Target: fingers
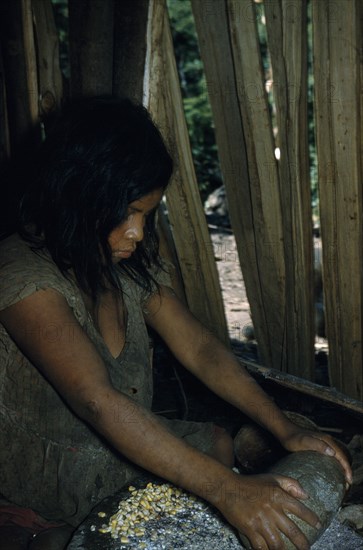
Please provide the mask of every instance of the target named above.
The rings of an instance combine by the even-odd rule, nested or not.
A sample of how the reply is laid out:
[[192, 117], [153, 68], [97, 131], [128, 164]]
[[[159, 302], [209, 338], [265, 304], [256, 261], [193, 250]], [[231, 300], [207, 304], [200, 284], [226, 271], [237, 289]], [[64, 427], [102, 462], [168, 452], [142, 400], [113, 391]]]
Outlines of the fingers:
[[328, 446], [333, 449], [335, 453], [333, 456], [338, 460], [342, 467], [344, 471], [346, 480], [349, 485], [352, 484], [353, 480], [351, 465], [347, 455], [343, 448], [333, 439], [329, 439]]
[[[292, 520], [285, 516], [283, 521], [278, 526], [281, 532], [300, 550], [309, 550], [310, 544], [308, 540], [304, 534]], [[286, 546], [282, 546], [283, 549]]]
[[315, 445], [316, 450], [321, 453], [330, 456], [334, 456], [336, 455], [336, 451], [333, 446], [334, 445], [330, 444], [325, 440], [315, 436], [313, 436], [313, 438]]
[[343, 469], [347, 483], [350, 484], [352, 483], [352, 472], [350, 464], [346, 455], [339, 445], [334, 441], [334, 439], [328, 436], [320, 437], [315, 434], [312, 438], [314, 441], [315, 449], [319, 452], [328, 456], [331, 456], [337, 459], [341, 465]]
[[320, 522], [319, 518], [316, 513], [311, 510], [301, 502], [295, 499], [296, 500], [290, 500], [287, 507], [285, 508], [285, 512], [288, 512], [299, 518], [310, 525], [314, 528], [319, 530], [322, 526]]
[[249, 537], [245, 534], [239, 531], [239, 535], [242, 542], [243, 546], [247, 550], [269, 550], [269, 547], [266, 541], [257, 533], [251, 533], [250, 537]]
[[[285, 496], [282, 502], [283, 508], [285, 512], [290, 512], [312, 526], [317, 529], [321, 528], [319, 517], [310, 509], [297, 499], [307, 499], [308, 496], [297, 480], [283, 476], [274, 476], [279, 485], [291, 498]], [[290, 520], [288, 524], [292, 524], [296, 527]]]
[[276, 475], [275, 478], [281, 488], [287, 493], [295, 499], [307, 499], [309, 495], [306, 493], [298, 481], [292, 478], [283, 476]]
[[252, 549], [271, 550], [281, 550], [285, 548], [286, 541], [283, 535], [292, 542], [294, 546], [300, 550], [308, 550], [310, 546], [309, 542], [302, 530], [297, 526], [291, 518], [295, 517], [317, 529], [322, 528], [317, 515], [302, 503], [299, 499], [308, 497], [297, 481], [288, 477], [275, 475], [272, 477], [264, 476], [262, 480], [266, 491], [261, 492], [261, 498], [255, 510], [253, 505], [248, 508], [252, 516], [244, 523], [243, 531], [250, 542]]
[[329, 435], [317, 432], [306, 432], [303, 431], [294, 435], [290, 444], [286, 448], [291, 451], [304, 450], [313, 450], [322, 454], [333, 457], [339, 462], [344, 472], [347, 484], [352, 484], [352, 473], [349, 461], [343, 448]]
[[286, 547], [283, 535], [293, 543], [295, 547], [301, 550], [309, 550], [310, 544], [307, 538], [295, 523], [286, 516], [280, 517], [276, 516], [275, 523], [264, 522], [259, 532], [255, 530], [251, 532], [246, 531], [246, 535], [239, 533], [244, 546], [248, 549], [259, 550], [282, 550]]

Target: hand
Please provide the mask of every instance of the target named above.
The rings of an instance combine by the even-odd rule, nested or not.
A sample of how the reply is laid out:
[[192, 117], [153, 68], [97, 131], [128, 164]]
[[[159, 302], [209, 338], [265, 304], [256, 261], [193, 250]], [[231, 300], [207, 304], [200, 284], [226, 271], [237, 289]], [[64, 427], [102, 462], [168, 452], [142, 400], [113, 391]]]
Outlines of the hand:
[[319, 432], [304, 430], [295, 425], [294, 426], [293, 432], [283, 440], [280, 440], [285, 449], [292, 452], [307, 450], [313, 450], [329, 456], [333, 456], [338, 460], [344, 471], [347, 484], [352, 484], [352, 471], [346, 454], [336, 441], [329, 435]]
[[261, 550], [278, 549], [284, 548], [284, 544], [280, 533], [284, 533], [299, 550], [306, 550], [310, 548], [310, 544], [305, 536], [297, 526], [286, 514], [293, 514], [317, 529], [321, 528], [318, 516], [297, 499], [305, 499], [307, 496], [297, 481], [289, 477], [274, 475], [241, 476], [236, 475], [232, 482], [228, 481], [223, 486], [223, 493], [216, 504], [215, 504], [228, 521], [249, 539], [252, 548]]

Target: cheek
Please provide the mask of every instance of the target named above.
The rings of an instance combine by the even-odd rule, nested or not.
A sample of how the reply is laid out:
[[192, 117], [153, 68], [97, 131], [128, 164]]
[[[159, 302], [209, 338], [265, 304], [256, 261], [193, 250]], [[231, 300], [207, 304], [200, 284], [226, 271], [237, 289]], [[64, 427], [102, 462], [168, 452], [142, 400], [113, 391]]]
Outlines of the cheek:
[[108, 242], [111, 248], [112, 248], [124, 239], [126, 230], [127, 229], [123, 224], [122, 226], [113, 230], [110, 234], [108, 238]]

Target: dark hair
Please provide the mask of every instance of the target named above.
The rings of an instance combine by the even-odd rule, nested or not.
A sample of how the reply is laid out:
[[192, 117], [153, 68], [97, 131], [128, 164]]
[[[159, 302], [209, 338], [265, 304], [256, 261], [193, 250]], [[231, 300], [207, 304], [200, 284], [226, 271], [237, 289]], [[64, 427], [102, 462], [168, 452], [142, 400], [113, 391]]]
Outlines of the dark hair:
[[[66, 275], [72, 267], [81, 289], [94, 296], [105, 286], [105, 281], [117, 287], [116, 268], [112, 262], [111, 251], [107, 240], [111, 231], [126, 219], [128, 204], [159, 188], [165, 189], [172, 172], [172, 161], [159, 132], [145, 109], [125, 99], [99, 97], [74, 101], [64, 108], [58, 119], [54, 122], [33, 163], [33, 175], [20, 203], [18, 231], [24, 238], [33, 242], [38, 247], [46, 247], [62, 273]], [[148, 270], [153, 263], [160, 266], [154, 213], [148, 216], [144, 230], [144, 240], [138, 244], [136, 251], [129, 259], [119, 262], [118, 267], [145, 288], [150, 289], [153, 279]]]

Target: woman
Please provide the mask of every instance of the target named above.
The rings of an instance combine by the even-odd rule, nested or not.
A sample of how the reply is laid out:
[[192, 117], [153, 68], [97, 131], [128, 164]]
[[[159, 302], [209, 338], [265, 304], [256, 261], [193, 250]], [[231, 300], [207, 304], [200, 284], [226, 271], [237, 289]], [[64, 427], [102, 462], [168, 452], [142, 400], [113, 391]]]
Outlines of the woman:
[[63, 549], [71, 532], [98, 502], [125, 484], [143, 468], [208, 500], [222, 512], [228, 521], [246, 535], [254, 548], [281, 548], [280, 530], [301, 550], [309, 547], [303, 534], [287, 516], [287, 511], [318, 527], [318, 518], [303, 505], [304, 493], [296, 480], [279, 476], [239, 476], [231, 468], [234, 463], [232, 440], [227, 433], [209, 423], [167, 422], [150, 413], [152, 390], [147, 325], [159, 334], [180, 362], [216, 393], [271, 431], [288, 451], [311, 449], [337, 456], [350, 483], [351, 474], [347, 459], [329, 436], [303, 431], [289, 421], [264, 393], [228, 350], [185, 309], [168, 285], [167, 275], [158, 255], [154, 216], [171, 175], [172, 163], [161, 137], [144, 109], [125, 100], [95, 98], [78, 103], [64, 112], [45, 141], [38, 156], [33, 158], [28, 190], [23, 191], [16, 231], [1, 242], [1, 335], [0, 396], [2, 466], [0, 476], [0, 539], [5, 549]]

